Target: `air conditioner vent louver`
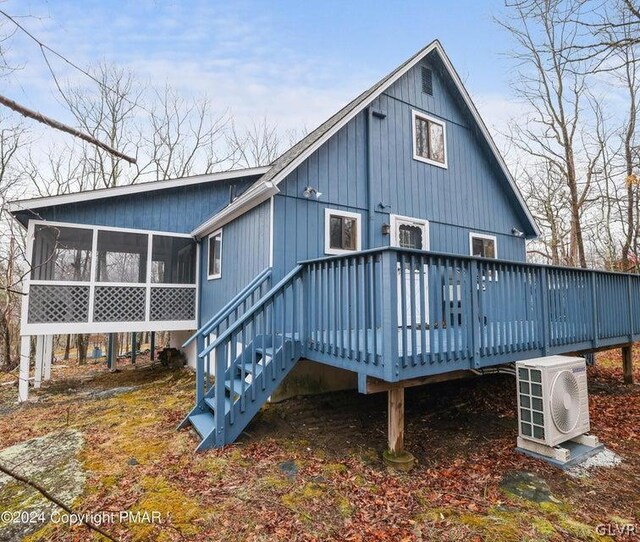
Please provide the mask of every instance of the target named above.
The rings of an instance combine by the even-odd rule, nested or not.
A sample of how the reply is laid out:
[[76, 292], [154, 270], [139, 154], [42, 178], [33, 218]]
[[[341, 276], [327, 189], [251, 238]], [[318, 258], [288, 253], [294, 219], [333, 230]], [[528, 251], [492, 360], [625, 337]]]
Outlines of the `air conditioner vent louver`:
[[589, 418], [585, 359], [565, 356], [551, 356], [517, 363], [518, 417], [520, 437], [552, 447], [588, 432], [590, 427]]
[[574, 429], [579, 417], [580, 400], [578, 382], [574, 375], [570, 372], [566, 370], [561, 372], [557, 375], [551, 390], [551, 412], [553, 420], [558, 430], [564, 433], [568, 433]]

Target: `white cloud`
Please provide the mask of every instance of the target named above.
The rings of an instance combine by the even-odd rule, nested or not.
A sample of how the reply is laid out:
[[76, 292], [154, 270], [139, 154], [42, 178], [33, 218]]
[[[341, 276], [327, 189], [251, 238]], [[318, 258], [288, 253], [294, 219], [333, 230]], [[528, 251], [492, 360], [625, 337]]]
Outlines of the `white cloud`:
[[[215, 4], [203, 0], [188, 4], [145, 1], [117, 13], [108, 3], [88, 2], [87, 9], [79, 10], [73, 2], [58, 2], [48, 17], [49, 5], [33, 1], [29, 9], [42, 19], [21, 19], [42, 41], [64, 54], [83, 67], [92, 66], [103, 59], [133, 70], [142, 80], [162, 85], [166, 82], [186, 95], [208, 95], [219, 110], [228, 110], [241, 124], [265, 116], [284, 130], [306, 127], [312, 128], [373, 82], [372, 74], [351, 72], [345, 60], [306, 56], [287, 45], [287, 36], [278, 35], [269, 20], [262, 17], [246, 17], [241, 3]], [[15, 36], [10, 57], [25, 67], [7, 80], [7, 92], [28, 105], [69, 122], [72, 118], [63, 108], [52, 78], [36, 44], [21, 34]], [[91, 88], [92, 82], [54, 57], [53, 66], [58, 77]], [[4, 7], [10, 12], [22, 12], [24, 7], [11, 0]]]

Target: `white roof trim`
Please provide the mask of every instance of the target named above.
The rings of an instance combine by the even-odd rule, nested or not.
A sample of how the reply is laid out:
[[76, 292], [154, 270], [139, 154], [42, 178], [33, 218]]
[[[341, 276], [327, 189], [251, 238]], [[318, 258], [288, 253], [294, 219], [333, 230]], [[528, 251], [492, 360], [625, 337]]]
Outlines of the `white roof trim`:
[[226, 207], [194, 229], [190, 234], [196, 238], [202, 238], [213, 231], [218, 229], [260, 204], [279, 192], [279, 189], [271, 182], [267, 181], [254, 186], [249, 189]]
[[90, 200], [100, 199], [173, 188], [225, 180], [229, 180], [248, 176], [263, 175], [269, 170], [270, 166], [248, 168], [194, 176], [115, 187], [92, 190], [77, 193], [20, 200], [9, 202], [7, 206], [8, 210], [13, 213], [19, 211], [80, 202]]
[[[439, 41], [435, 40], [423, 50], [422, 54], [418, 54], [391, 78], [379, 89], [360, 103], [317, 140], [311, 144], [273, 177], [270, 181], [276, 186], [283, 180], [314, 152], [334, 135], [358, 114], [372, 103], [378, 96], [392, 85], [434, 50], [439, 53], [447, 69], [481, 131], [497, 161], [500, 168], [507, 179], [536, 234], [540, 235], [539, 227], [534, 219], [489, 132], [452, 64]], [[221, 224], [216, 223], [217, 216], [222, 218], [223, 213], [238, 216], [264, 201], [256, 199], [252, 206], [250, 202], [236, 200], [216, 215], [193, 231], [205, 231], [204, 225], [219, 227]], [[241, 213], [236, 213], [240, 206], [244, 209]], [[249, 190], [244, 194], [249, 195]]]

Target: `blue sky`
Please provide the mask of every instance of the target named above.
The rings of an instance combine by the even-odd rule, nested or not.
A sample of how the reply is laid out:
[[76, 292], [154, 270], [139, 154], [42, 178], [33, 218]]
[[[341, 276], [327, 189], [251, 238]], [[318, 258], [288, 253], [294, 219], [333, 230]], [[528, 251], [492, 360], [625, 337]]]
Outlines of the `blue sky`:
[[[290, 1], [209, 1], [141, 0], [134, 2], [112, 2], [93, 0], [6, 0], [1, 8], [13, 15], [33, 15], [20, 20], [43, 41], [84, 67], [103, 60], [134, 69], [144, 81], [167, 82], [186, 94], [207, 94], [219, 110], [229, 109], [239, 122], [265, 116], [284, 130], [304, 126], [312, 128], [434, 38], [440, 39], [490, 127], [501, 128], [514, 107], [510, 99], [509, 80], [510, 60], [503, 55], [510, 45], [508, 36], [491, 19], [500, 13], [502, 2], [466, 1]], [[11, 42], [10, 59], [24, 67], [6, 81], [7, 94], [29, 106], [71, 122], [70, 115], [61, 108], [50, 76], [36, 45], [18, 34]], [[89, 86], [92, 84], [57, 61], [53, 66], [60, 77]]]

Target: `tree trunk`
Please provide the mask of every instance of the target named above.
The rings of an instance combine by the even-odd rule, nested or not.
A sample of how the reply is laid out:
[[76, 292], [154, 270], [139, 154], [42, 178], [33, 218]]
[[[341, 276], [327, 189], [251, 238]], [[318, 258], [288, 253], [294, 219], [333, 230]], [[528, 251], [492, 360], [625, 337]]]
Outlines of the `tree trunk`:
[[10, 324], [6, 317], [3, 317], [1, 323], [2, 327], [3, 345], [3, 361], [0, 365], [0, 370], [10, 370], [11, 366], [11, 345]]
[[79, 366], [86, 364], [87, 358], [87, 352], [89, 340], [89, 334], [79, 334], [76, 336], [77, 358]]
[[71, 335], [67, 333], [66, 338], [65, 348], [64, 355], [64, 360], [67, 361], [69, 360], [70, 353]]

